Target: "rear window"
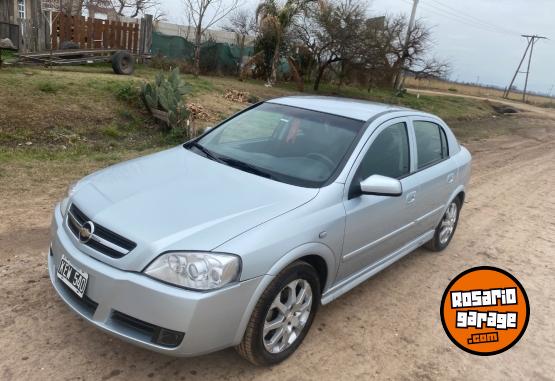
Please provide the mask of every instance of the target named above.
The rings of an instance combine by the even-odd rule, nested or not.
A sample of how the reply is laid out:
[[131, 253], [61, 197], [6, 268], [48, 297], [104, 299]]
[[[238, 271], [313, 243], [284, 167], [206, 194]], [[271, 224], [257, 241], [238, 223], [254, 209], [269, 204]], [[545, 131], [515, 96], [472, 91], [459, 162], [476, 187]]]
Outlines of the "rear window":
[[449, 153], [446, 136], [442, 128], [436, 123], [424, 121], [416, 121], [413, 123], [415, 132], [417, 151], [417, 168], [420, 169], [430, 166], [448, 157]]

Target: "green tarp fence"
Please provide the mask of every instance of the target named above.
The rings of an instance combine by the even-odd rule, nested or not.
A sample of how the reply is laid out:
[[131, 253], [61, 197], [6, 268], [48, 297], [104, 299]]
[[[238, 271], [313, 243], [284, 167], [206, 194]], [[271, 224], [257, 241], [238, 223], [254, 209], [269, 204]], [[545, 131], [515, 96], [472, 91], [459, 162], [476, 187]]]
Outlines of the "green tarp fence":
[[[201, 45], [201, 70], [208, 72], [216, 72], [224, 74], [232, 74], [236, 73], [240, 57], [240, 50], [239, 46], [225, 43], [220, 43], [209, 41]], [[194, 45], [183, 37], [166, 35], [159, 32], [153, 32], [152, 39], [152, 46], [151, 51], [153, 55], [161, 55], [173, 59], [192, 60], [194, 55]], [[251, 56], [253, 53], [253, 47], [244, 47], [243, 56]]]

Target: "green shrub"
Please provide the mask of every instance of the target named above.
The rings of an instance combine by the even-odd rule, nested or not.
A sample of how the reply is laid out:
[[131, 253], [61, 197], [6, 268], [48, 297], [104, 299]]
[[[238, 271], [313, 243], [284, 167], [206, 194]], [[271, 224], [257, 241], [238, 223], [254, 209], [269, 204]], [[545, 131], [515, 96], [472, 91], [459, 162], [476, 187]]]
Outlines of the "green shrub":
[[194, 72], [192, 63], [188, 60], [184, 59], [173, 59], [161, 56], [162, 55], [157, 54], [150, 59], [149, 66], [153, 68], [158, 69], [165, 71], [169, 71], [175, 68], [179, 69], [180, 73], [187, 74], [191, 74]]
[[250, 93], [247, 99], [248, 103], [255, 104], [253, 103], [257, 103], [261, 100], [260, 99], [258, 96], [251, 94]]
[[64, 85], [58, 84], [52, 82], [46, 81], [48, 82], [40, 82], [38, 85], [38, 89], [43, 92], [46, 93], [56, 93], [60, 90], [64, 88]]
[[122, 101], [129, 102], [135, 101], [138, 97], [139, 93], [137, 88], [133, 86], [133, 82], [129, 82], [127, 83], [121, 84], [117, 87], [115, 91], [117, 99], [118, 99]]
[[118, 129], [116, 126], [111, 125], [104, 128], [103, 131], [102, 131], [105, 136], [113, 138], [119, 138], [123, 136], [123, 135]]

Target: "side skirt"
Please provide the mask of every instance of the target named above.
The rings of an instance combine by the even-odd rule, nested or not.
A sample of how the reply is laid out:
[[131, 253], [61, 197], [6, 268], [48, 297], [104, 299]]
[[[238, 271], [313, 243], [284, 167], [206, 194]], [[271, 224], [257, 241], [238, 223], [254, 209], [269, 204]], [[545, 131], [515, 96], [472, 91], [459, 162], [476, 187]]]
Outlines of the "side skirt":
[[324, 305], [329, 303], [337, 298], [365, 281], [374, 275], [423, 245], [425, 243], [433, 238], [435, 230], [430, 230], [396, 251], [384, 258], [380, 261], [365, 268], [354, 274], [332, 287], [322, 295], [321, 303]]

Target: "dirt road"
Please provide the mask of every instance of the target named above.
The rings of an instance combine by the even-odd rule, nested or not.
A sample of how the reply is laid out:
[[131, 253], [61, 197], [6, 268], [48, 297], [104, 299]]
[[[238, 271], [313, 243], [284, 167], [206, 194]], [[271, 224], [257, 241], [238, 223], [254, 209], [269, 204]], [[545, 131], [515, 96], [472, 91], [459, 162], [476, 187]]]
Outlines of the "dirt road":
[[[20, 166], [5, 168], [0, 177], [0, 193], [3, 202], [0, 213], [0, 380], [67, 379], [77, 380], [118, 379], [236, 380], [367, 379], [415, 380], [476, 379], [501, 380], [515, 379], [554, 380], [555, 374], [555, 121], [542, 116], [522, 115], [503, 119], [511, 132], [492, 138], [466, 142], [474, 157], [472, 182], [456, 235], [449, 248], [441, 254], [418, 250], [321, 310], [307, 338], [296, 355], [286, 362], [271, 368], [257, 368], [241, 360], [232, 349], [197, 358], [179, 359], [158, 355], [122, 342], [93, 328], [78, 318], [56, 297], [47, 277], [46, 256], [51, 205], [62, 195], [67, 175], [44, 175], [38, 183], [30, 176], [48, 173], [46, 166], [36, 169]], [[509, 351], [493, 357], [479, 357], [462, 352], [451, 343], [443, 331], [438, 314], [442, 294], [449, 281], [461, 271], [477, 265], [492, 265], [508, 270], [520, 280], [528, 294], [531, 306], [531, 317], [527, 331], [519, 343]], [[473, 128], [487, 127], [489, 121], [473, 122]]]
[[555, 109], [537, 106], [531, 104], [519, 102], [517, 101], [499, 98], [494, 98], [483, 96], [479, 96], [464, 94], [440, 91], [436, 90], [418, 89], [407, 89], [409, 93], [416, 94], [424, 94], [429, 95], [444, 96], [466, 98], [490, 101], [496, 103], [498, 103], [513, 107], [517, 109], [538, 115], [541, 115], [552, 118], [555, 117]]

